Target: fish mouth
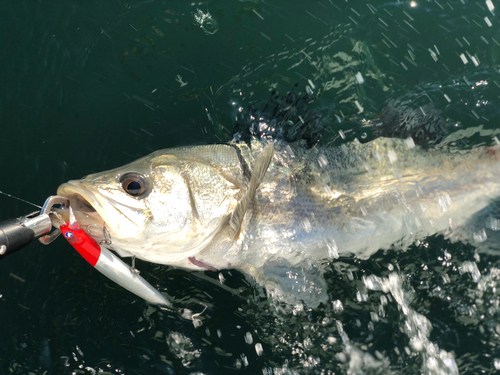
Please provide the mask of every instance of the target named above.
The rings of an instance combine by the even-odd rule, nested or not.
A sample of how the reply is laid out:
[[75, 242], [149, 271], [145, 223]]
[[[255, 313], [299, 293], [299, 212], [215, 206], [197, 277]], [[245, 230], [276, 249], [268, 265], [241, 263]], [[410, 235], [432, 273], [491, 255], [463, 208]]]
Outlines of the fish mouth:
[[[98, 241], [106, 240], [106, 228], [104, 216], [105, 212], [94, 195], [85, 188], [77, 181], [70, 181], [59, 186], [57, 190], [57, 195], [65, 198], [69, 200], [69, 204], [79, 225], [85, 232]], [[60, 208], [55, 210], [59, 220], [53, 220], [54, 226], [59, 227], [62, 219], [65, 223], [69, 222], [69, 212], [68, 208]]]

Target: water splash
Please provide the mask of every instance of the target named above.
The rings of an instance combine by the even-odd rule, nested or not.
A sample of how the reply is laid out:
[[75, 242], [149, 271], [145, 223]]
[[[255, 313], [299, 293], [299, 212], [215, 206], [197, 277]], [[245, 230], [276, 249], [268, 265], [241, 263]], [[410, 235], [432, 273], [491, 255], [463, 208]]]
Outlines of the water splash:
[[195, 23], [196, 24], [208, 35], [212, 35], [216, 33], [218, 30], [218, 23], [208, 11], [205, 14], [202, 10], [198, 9], [197, 9], [195, 13], [193, 15]]
[[395, 272], [389, 274], [387, 278], [383, 278], [373, 275], [363, 277], [363, 283], [369, 290], [378, 291], [382, 291], [391, 295], [397, 303], [399, 310], [403, 313], [405, 320], [402, 329], [408, 338], [411, 347], [415, 353], [421, 353], [423, 361], [422, 368], [422, 373], [428, 375], [458, 375], [458, 368], [453, 355], [444, 350], [440, 349], [438, 345], [430, 341], [429, 337], [432, 329], [432, 324], [426, 317], [412, 309], [410, 304], [413, 294], [413, 290], [405, 290], [404, 285], [405, 280], [403, 276]]

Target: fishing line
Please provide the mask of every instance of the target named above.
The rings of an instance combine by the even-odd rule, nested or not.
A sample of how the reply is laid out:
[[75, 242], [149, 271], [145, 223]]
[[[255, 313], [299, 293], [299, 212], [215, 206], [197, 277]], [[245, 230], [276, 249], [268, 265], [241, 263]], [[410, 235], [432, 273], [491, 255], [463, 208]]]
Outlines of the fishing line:
[[16, 199], [25, 203], [27, 203], [36, 207], [42, 209], [42, 206], [37, 205], [33, 203], [23, 199], [4, 192], [0, 191], [0, 194], [2, 194], [11, 198]]

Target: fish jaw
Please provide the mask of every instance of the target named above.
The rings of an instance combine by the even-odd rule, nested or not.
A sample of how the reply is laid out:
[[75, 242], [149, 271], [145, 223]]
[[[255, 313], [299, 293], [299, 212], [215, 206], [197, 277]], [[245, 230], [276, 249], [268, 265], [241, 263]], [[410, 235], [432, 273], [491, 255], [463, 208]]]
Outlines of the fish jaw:
[[[144, 237], [143, 229], [146, 220], [144, 213], [145, 208], [143, 204], [132, 201], [133, 205], [123, 205], [116, 201], [109, 193], [109, 188], [103, 188], [102, 186], [85, 184], [80, 181], [73, 180], [59, 186], [57, 194], [68, 199], [79, 224], [86, 232], [97, 240], [104, 240], [103, 228], [106, 228], [110, 236], [113, 243], [108, 247], [118, 251], [120, 255], [131, 256], [130, 250], [133, 250], [132, 240], [135, 241]], [[67, 213], [62, 212], [63, 221]], [[124, 232], [128, 236], [123, 236]]]

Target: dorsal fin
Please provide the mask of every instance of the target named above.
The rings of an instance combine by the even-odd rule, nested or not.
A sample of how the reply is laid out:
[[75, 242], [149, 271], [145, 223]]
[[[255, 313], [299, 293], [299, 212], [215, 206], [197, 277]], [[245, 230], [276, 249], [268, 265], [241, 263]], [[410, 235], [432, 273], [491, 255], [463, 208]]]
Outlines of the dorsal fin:
[[274, 152], [274, 145], [271, 143], [265, 146], [263, 150], [257, 158], [255, 162], [248, 188], [243, 196], [237, 204], [232, 214], [229, 222], [230, 228], [230, 237], [234, 240], [238, 235], [240, 231], [244, 216], [254, 196], [256, 191], [265, 175], [272, 159]]

